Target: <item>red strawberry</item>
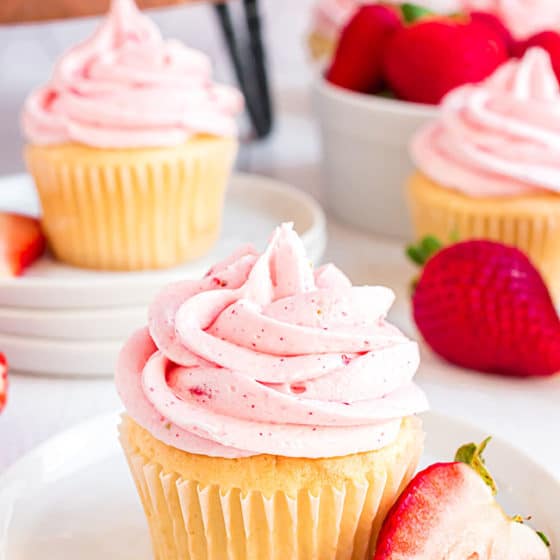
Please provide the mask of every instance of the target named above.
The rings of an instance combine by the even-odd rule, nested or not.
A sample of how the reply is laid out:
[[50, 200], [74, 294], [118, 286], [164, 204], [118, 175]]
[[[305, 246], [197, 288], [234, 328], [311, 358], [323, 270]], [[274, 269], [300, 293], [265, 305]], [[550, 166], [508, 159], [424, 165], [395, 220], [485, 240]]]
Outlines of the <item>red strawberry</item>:
[[499, 35], [503, 43], [506, 47], [508, 54], [512, 54], [514, 50], [515, 40], [511, 32], [500, 18], [492, 13], [479, 11], [470, 12], [471, 21], [479, 24], [488, 26], [498, 35]]
[[43, 252], [45, 248], [45, 239], [38, 221], [30, 217], [7, 213], [0, 213], [0, 276], [16, 276], [21, 274], [24, 269], [35, 261]]
[[6, 405], [7, 398], [8, 380], [8, 369], [6, 360], [4, 355], [0, 353], [0, 413]]
[[479, 445], [469, 444], [458, 450], [454, 463], [440, 463], [433, 465], [416, 475], [394, 505], [385, 521], [379, 536], [374, 560], [409, 560], [443, 558], [464, 559], [478, 559], [501, 558], [511, 560], [550, 560], [548, 541], [542, 533], [537, 533], [522, 523], [519, 517], [511, 518], [506, 515], [495, 500], [496, 485], [485, 467], [482, 453], [488, 440]]
[[521, 58], [529, 48], [539, 47], [547, 51], [550, 56], [554, 71], [559, 81], [560, 81], [560, 33], [553, 31], [545, 31], [535, 35], [524, 41], [517, 44], [514, 50], [515, 55]]
[[387, 41], [402, 24], [398, 11], [394, 8], [380, 5], [365, 5], [359, 9], [343, 30], [331, 65], [326, 74], [327, 80], [338, 86], [359, 92], [375, 92], [379, 90], [381, 84], [382, 70], [382, 62]]
[[421, 103], [436, 104], [451, 90], [467, 83], [476, 83], [486, 78], [508, 59], [507, 48], [499, 34], [488, 25], [451, 19], [433, 18], [423, 20], [397, 31], [388, 42], [384, 66], [384, 74], [389, 85], [398, 98], [408, 101]]
[[539, 272], [520, 250], [493, 241], [477, 240], [462, 242], [436, 252], [438, 247], [434, 238], [426, 238], [418, 247], [409, 247], [409, 255], [419, 263], [426, 262], [413, 296], [413, 312], [416, 325], [429, 346], [437, 353], [449, 361], [460, 366], [481, 371], [513, 376], [548, 376], [560, 371], [560, 322], [547, 288]]

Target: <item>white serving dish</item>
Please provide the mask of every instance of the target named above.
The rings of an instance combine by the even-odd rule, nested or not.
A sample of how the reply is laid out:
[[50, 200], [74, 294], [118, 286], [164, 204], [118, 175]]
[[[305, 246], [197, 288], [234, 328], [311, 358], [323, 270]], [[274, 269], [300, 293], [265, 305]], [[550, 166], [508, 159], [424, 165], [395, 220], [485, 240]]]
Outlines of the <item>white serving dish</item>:
[[11, 371], [36, 375], [63, 376], [112, 376], [114, 372], [114, 367], [125, 337], [119, 340], [84, 340], [65, 340], [35, 337], [25, 337], [0, 334], [0, 349], [7, 359]]
[[437, 116], [437, 108], [431, 106], [405, 102], [373, 95], [360, 94], [332, 85], [320, 75], [314, 81], [313, 90], [314, 106], [320, 126], [322, 146], [323, 196], [329, 211], [336, 217], [346, 223], [370, 232], [409, 240], [412, 233], [404, 193], [404, 185], [413, 168], [408, 152], [409, 141], [416, 130]]
[[[91, 560], [148, 560], [152, 558], [147, 528], [136, 492], [117, 439], [118, 414], [110, 414], [70, 429], [40, 446], [12, 466], [0, 479], [0, 560], [53, 560], [68, 559]], [[509, 512], [533, 515], [531, 524], [548, 534], [553, 544], [553, 554], [558, 558], [560, 538], [560, 527], [558, 523], [558, 504], [560, 500], [560, 483], [528, 457], [505, 442], [495, 438], [487, 451], [488, 464], [500, 485], [500, 500]], [[427, 437], [424, 464], [449, 460], [458, 446], [469, 441], [481, 441], [487, 434], [456, 419], [431, 413], [423, 416]]]
[[7, 335], [23, 337], [36, 337], [74, 341], [88, 341], [121, 340], [146, 322], [146, 306], [136, 306], [134, 307], [122, 307], [87, 309], [41, 309], [0, 307], [0, 333]]

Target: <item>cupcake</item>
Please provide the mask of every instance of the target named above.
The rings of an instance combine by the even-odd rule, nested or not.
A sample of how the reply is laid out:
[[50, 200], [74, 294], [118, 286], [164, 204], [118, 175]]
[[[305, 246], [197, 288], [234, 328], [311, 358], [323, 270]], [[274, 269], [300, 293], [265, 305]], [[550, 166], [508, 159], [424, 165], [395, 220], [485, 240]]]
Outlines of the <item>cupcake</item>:
[[444, 99], [441, 117], [420, 131], [412, 142], [412, 156], [417, 168], [408, 185], [408, 197], [416, 236], [435, 235], [445, 242], [451, 239], [487, 238], [515, 246], [524, 251], [540, 269], [554, 295], [560, 297], [560, 175], [558, 168], [560, 157], [560, 89], [547, 53], [539, 49], [530, 49], [522, 60], [512, 60], [482, 84], [457, 89]]
[[278, 227], [262, 255], [246, 246], [210, 270], [202, 280], [174, 284], [161, 293], [150, 308], [148, 327], [134, 334], [123, 349], [116, 370], [116, 386], [126, 409], [120, 429], [121, 441], [149, 523], [155, 556], [158, 560], [199, 559], [371, 559], [381, 522], [415, 470], [424, 443], [420, 420], [414, 415], [428, 407], [424, 395], [412, 382], [419, 360], [418, 347], [384, 319], [395, 296], [384, 287], [356, 287], [332, 264], [313, 271], [300, 240], [289, 224]]
[[219, 234], [225, 188], [237, 149], [235, 116], [242, 107], [242, 98], [236, 90], [211, 83], [211, 64], [206, 56], [173, 40], [164, 41], [155, 25], [140, 13], [132, 0], [113, 0], [109, 14], [92, 37], [69, 51], [59, 60], [49, 83], [31, 94], [26, 101], [22, 117], [23, 128], [26, 139], [25, 159], [36, 184], [41, 203], [43, 225], [54, 255], [67, 264], [96, 269], [133, 270], [170, 267], [197, 257], [209, 250]]

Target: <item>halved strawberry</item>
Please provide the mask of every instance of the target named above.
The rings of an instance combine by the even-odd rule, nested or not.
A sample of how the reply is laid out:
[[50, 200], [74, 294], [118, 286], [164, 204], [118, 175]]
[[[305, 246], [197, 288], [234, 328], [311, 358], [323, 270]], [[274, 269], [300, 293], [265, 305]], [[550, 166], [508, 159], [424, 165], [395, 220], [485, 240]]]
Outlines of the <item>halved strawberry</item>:
[[0, 276], [18, 276], [44, 252], [46, 244], [39, 222], [33, 218], [11, 213], [0, 213]]
[[523, 524], [518, 517], [511, 518], [505, 514], [494, 498], [495, 484], [485, 467], [482, 454], [488, 440], [479, 445], [469, 444], [458, 450], [454, 463], [436, 463], [415, 476], [393, 507], [385, 521], [379, 536], [374, 560], [422, 560], [427, 559], [466, 560], [550, 560], [547, 538]]
[[7, 401], [8, 379], [8, 368], [6, 359], [4, 355], [0, 353], [0, 413], [5, 406]]

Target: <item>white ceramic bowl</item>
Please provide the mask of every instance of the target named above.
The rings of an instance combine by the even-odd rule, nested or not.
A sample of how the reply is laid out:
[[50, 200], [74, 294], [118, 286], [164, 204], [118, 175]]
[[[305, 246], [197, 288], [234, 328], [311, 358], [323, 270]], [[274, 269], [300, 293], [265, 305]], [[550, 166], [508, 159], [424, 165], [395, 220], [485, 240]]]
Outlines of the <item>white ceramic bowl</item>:
[[356, 93], [330, 84], [322, 76], [318, 76], [313, 87], [314, 107], [319, 120], [322, 139], [324, 200], [331, 213], [344, 222], [374, 233], [410, 239], [411, 229], [404, 194], [404, 185], [413, 168], [408, 152], [409, 141], [417, 129], [437, 116], [438, 111], [436, 107], [389, 99], [377, 96]]

